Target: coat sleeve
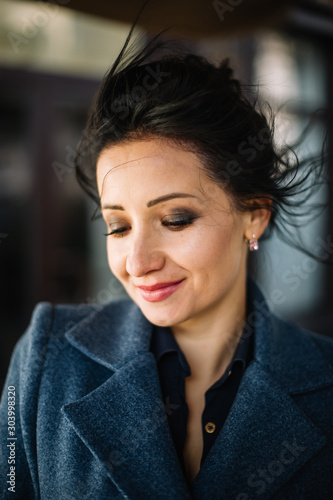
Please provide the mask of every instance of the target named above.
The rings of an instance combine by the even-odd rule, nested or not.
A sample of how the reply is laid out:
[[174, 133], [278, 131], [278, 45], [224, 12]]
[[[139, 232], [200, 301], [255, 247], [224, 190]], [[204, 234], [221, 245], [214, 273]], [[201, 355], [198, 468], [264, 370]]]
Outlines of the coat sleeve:
[[0, 442], [1, 446], [0, 463], [0, 474], [1, 478], [0, 499], [20, 499], [29, 500], [40, 498], [39, 492], [36, 445], [36, 419], [38, 403], [38, 394], [41, 376], [53, 319], [53, 306], [48, 303], [39, 303], [34, 309], [30, 323], [27, 329], [16, 345], [11, 360], [2, 395], [0, 409]]

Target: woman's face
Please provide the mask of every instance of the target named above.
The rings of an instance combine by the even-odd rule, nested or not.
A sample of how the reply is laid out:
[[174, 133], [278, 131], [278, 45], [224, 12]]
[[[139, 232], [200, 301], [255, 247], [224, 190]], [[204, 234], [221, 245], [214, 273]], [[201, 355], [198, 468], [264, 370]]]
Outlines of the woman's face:
[[219, 311], [230, 294], [235, 295], [245, 281], [246, 257], [247, 249], [244, 239], [245, 229], [249, 220], [249, 214], [238, 214], [231, 206], [230, 200], [223, 189], [205, 175], [200, 165], [200, 160], [194, 153], [183, 151], [161, 138], [113, 146], [103, 151], [97, 163], [97, 178], [103, 217], [107, 225], [107, 250], [110, 269], [123, 285], [129, 295], [153, 324], [168, 326], [191, 324], [206, 315]]

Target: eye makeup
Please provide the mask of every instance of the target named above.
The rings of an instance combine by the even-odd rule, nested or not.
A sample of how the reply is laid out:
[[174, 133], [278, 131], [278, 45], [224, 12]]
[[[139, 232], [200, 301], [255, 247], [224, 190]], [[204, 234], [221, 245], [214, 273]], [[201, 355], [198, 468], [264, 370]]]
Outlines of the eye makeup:
[[[161, 222], [162, 226], [166, 227], [173, 231], [179, 231], [193, 224], [195, 220], [201, 216], [197, 212], [193, 210], [185, 209], [180, 209], [178, 208], [171, 210], [169, 214], [162, 217]], [[131, 226], [125, 222], [120, 221], [118, 222], [108, 223], [111, 230], [109, 233], [104, 234], [105, 236], [124, 237], [131, 228]]]

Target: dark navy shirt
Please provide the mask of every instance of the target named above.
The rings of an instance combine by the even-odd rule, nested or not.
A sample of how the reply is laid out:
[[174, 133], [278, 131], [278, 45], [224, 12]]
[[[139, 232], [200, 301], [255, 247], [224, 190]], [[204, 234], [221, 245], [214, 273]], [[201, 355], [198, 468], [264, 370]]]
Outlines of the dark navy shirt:
[[[155, 326], [150, 347], [150, 351], [154, 354], [157, 364], [161, 389], [168, 418], [168, 422], [176, 451], [184, 474], [186, 476], [185, 463], [183, 457], [183, 452], [187, 431], [188, 407], [185, 398], [185, 378], [191, 375], [190, 368], [183, 353], [169, 328]], [[227, 417], [237, 392], [243, 374], [249, 362], [253, 356], [253, 335], [250, 329], [244, 328], [242, 337], [238, 343], [233, 358], [221, 378], [214, 383], [205, 393], [205, 406], [202, 416], [203, 450], [200, 466], [201, 467], [216, 439]]]

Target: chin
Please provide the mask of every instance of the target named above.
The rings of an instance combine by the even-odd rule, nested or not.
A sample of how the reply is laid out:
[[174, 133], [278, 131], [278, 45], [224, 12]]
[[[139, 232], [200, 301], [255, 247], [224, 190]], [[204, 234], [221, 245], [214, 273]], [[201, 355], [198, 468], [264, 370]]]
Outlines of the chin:
[[181, 315], [179, 311], [172, 310], [172, 307], [159, 308], [154, 304], [147, 306], [145, 303], [144, 305], [137, 303], [145, 317], [153, 324], [158, 326], [167, 327], [171, 327], [183, 322], [187, 319], [183, 312]]
[[177, 325], [189, 319], [189, 314], [186, 314], [185, 310], [187, 309], [186, 304], [184, 304], [184, 297], [180, 299], [177, 297], [170, 297], [165, 300], [157, 302], [149, 302], [143, 299], [140, 294], [134, 292], [133, 289], [127, 289], [127, 293], [140, 309], [142, 313], [147, 319], [151, 323], [157, 326], [170, 327]]

